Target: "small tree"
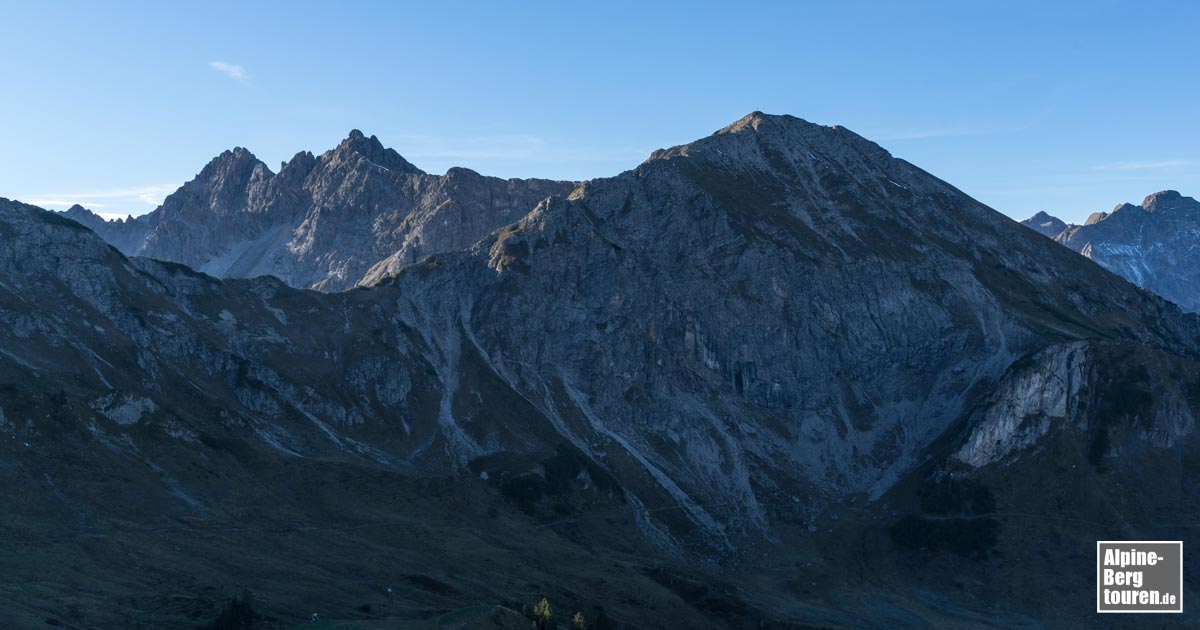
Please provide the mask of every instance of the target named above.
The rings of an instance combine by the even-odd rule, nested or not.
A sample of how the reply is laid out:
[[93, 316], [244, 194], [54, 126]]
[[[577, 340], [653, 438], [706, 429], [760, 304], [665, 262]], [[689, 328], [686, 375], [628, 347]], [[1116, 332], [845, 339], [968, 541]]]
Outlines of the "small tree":
[[582, 612], [576, 612], [571, 621], [571, 626], [572, 630], [587, 630], [587, 624]]
[[532, 626], [535, 630], [553, 630], [552, 622], [553, 614], [551, 606], [547, 598], [543, 597], [535, 606], [533, 612], [534, 619]]

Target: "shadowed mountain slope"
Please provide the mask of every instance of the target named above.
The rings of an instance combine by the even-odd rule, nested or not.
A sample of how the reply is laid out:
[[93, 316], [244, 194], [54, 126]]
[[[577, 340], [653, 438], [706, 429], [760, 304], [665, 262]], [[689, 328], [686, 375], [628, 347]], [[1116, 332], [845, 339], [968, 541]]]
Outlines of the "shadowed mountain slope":
[[[40, 582], [20, 610], [49, 617], [61, 592], [90, 585], [73, 624], [110, 624], [128, 609], [154, 610], [126, 626], [187, 627], [179, 618], [211, 611], [217, 593], [250, 587], [281, 625], [321, 606], [326, 618], [408, 621], [473, 604], [531, 602], [543, 593], [578, 610], [596, 604], [633, 627], [926, 627], [931, 626], [1090, 627], [1094, 558], [1086, 557], [1077, 580], [1047, 567], [1072, 566], [1098, 536], [1192, 537], [1188, 528], [1148, 532], [1153, 523], [1196, 521], [1195, 418], [1200, 406], [1198, 319], [1030, 231], [844, 128], [755, 113], [697, 142], [657, 152], [635, 169], [544, 200], [525, 216], [467, 247], [370, 273], [371, 288], [332, 294], [296, 290], [271, 279], [220, 281], [177, 265], [124, 256], [75, 223], [17, 203], [0, 203], [0, 377], [11, 518], [5, 538], [22, 563], [0, 593], [11, 593], [44, 562], [60, 563], [67, 578]], [[89, 548], [89, 536], [103, 536], [139, 558], [135, 564]], [[230, 176], [254, 182], [260, 169], [247, 162]], [[85, 581], [100, 566], [111, 575], [105, 587]], [[1047, 569], [1031, 578], [1020, 572], [1022, 561]]]

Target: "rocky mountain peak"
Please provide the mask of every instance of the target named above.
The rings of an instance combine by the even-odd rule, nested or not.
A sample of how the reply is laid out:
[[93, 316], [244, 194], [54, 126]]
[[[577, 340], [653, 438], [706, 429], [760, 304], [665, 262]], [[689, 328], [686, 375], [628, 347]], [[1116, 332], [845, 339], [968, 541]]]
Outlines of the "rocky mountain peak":
[[296, 188], [302, 185], [303, 181], [312, 171], [317, 163], [317, 158], [310, 151], [300, 151], [289, 160], [282, 163], [277, 178], [278, 184], [291, 188]]
[[477, 178], [481, 176], [478, 172], [466, 167], [451, 167], [445, 172], [445, 177], [450, 178]]
[[313, 165], [317, 159], [311, 151], [299, 151], [289, 160], [281, 162], [280, 172], [288, 168], [300, 168], [306, 165]]
[[1173, 190], [1165, 190], [1153, 194], [1146, 197], [1141, 204], [1143, 209], [1149, 212], [1155, 212], [1196, 209], [1200, 209], [1200, 203], [1193, 198], [1189, 197], [1185, 197], [1178, 192]]
[[1171, 189], [1148, 195], [1140, 206], [1127, 203], [1117, 205], [1111, 213], [1093, 213], [1082, 226], [1071, 226], [1056, 237], [1057, 241], [1093, 260], [1108, 269], [1134, 283], [1167, 298], [1189, 311], [1200, 312], [1200, 262], [1197, 257], [1200, 250], [1200, 202]]
[[808, 170], [816, 162], [836, 163], [839, 169], [852, 168], [856, 170], [888, 170], [896, 163], [885, 149], [844, 127], [819, 125], [790, 115], [773, 115], [755, 111], [718, 130], [708, 137], [683, 145], [655, 151], [647, 161], [666, 160], [684, 156], [703, 157], [706, 162], [739, 172], [752, 168], [774, 171]]
[[1040, 211], [1031, 217], [1021, 222], [1024, 225], [1052, 239], [1069, 227], [1066, 223], [1044, 211]]
[[424, 174], [424, 172], [409, 162], [393, 149], [385, 147], [377, 137], [373, 135], [368, 137], [359, 130], [353, 129], [349, 134], [338, 146], [334, 151], [334, 157], [347, 157], [351, 155], [358, 155], [376, 165], [395, 172], [417, 174]]
[[769, 118], [777, 118], [767, 115], [760, 111], [754, 111], [721, 129], [714, 133], [714, 135], [721, 135], [729, 133], [741, 133], [748, 130], [753, 131], [757, 131]]
[[861, 145], [882, 151], [881, 147], [841, 125], [826, 126], [818, 124], [790, 115], [774, 115], [755, 111], [713, 133], [713, 137], [740, 135], [748, 139], [757, 136], [759, 140], [766, 139], [793, 142], [802, 141], [810, 148], [815, 149], [829, 145], [848, 144]]
[[197, 178], [208, 178], [220, 173], [228, 173], [252, 170], [259, 165], [266, 167], [254, 154], [244, 147], [235, 147], [221, 153], [212, 159], [201, 171]]
[[248, 204], [247, 196], [263, 188], [274, 175], [266, 165], [248, 150], [242, 147], [236, 147], [220, 154], [211, 160], [196, 177], [184, 184], [180, 189], [168, 196], [156, 212], [171, 208], [189, 208], [193, 211], [210, 212], [221, 214], [243, 210]]
[[64, 215], [77, 221], [82, 218], [101, 218], [97, 214], [84, 207], [79, 204], [75, 204], [63, 212]]
[[811, 140], [824, 134], [827, 140], [833, 140], [832, 132], [844, 132], [844, 127], [829, 127], [815, 124], [794, 116], [765, 114], [759, 111], [755, 111], [716, 131], [708, 138], [697, 141], [691, 144], [696, 145], [715, 138], [739, 138], [747, 142], [760, 142], [766, 139], [775, 140], [795, 140], [803, 136]]
[[[104, 218], [79, 204], [75, 204], [60, 214], [95, 231], [102, 231], [111, 223]], [[119, 220], [112, 223], [119, 223], [122, 221]]]

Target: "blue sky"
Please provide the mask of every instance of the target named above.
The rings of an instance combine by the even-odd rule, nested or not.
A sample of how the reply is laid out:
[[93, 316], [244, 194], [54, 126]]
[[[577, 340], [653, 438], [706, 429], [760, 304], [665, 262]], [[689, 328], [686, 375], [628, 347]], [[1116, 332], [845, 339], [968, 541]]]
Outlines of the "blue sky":
[[6, 3], [0, 34], [0, 195], [61, 209], [76, 200], [108, 214], [144, 213], [226, 147], [246, 146], [273, 168], [299, 150], [325, 151], [356, 127], [374, 135], [429, 172], [463, 165], [487, 174], [582, 179], [611, 175], [635, 166], [653, 150], [697, 139], [753, 110], [792, 114], [818, 123], [844, 125], [1018, 219], [1044, 209], [1071, 221], [1168, 187], [1200, 197], [1200, 2], [841, 2], [753, 3], [556, 2], [420, 3], [144, 3]]

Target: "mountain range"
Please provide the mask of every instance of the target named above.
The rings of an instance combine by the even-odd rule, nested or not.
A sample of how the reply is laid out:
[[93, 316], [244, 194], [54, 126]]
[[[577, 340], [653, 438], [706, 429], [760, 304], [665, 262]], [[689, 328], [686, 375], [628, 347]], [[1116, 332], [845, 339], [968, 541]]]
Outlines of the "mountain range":
[[[657, 151], [630, 172], [582, 183], [492, 179], [459, 169], [432, 177], [360, 133], [320, 157], [300, 153], [274, 174], [242, 149], [223, 154], [145, 219], [102, 223], [78, 208], [67, 216], [0, 200], [0, 494], [8, 507], [0, 532], [0, 598], [16, 626], [196, 628], [216, 619], [231, 596], [250, 589], [263, 627], [294, 627], [314, 614], [358, 627], [530, 627], [520, 610], [545, 595], [561, 612], [580, 610], [595, 628], [1094, 627], [1096, 539], [1196, 541], [1189, 523], [1200, 520], [1196, 419], [1200, 411], [1200, 318], [1016, 223], [850, 130], [755, 112], [694, 143]], [[1185, 562], [1185, 585], [1200, 578]]]
[[1022, 223], [1093, 260], [1102, 266], [1136, 284], [1169, 299], [1188, 311], [1200, 313], [1200, 202], [1169, 190], [1150, 195], [1138, 206], [1127, 203], [1120, 204], [1111, 212], [1094, 213], [1081, 225], [1068, 224], [1043, 212], [1039, 213]]
[[95, 231], [127, 255], [138, 255], [181, 263], [217, 277], [252, 277], [270, 274], [296, 287], [336, 291], [351, 288], [371, 277], [390, 272], [427, 254], [467, 247], [484, 235], [521, 217], [547, 196], [569, 193], [575, 183], [484, 177], [468, 169], [455, 168], [440, 176], [425, 174], [379, 140], [355, 130], [334, 149], [319, 156], [300, 151], [274, 173], [244, 147], [222, 153], [148, 215], [110, 222], [77, 205], [65, 214]]

